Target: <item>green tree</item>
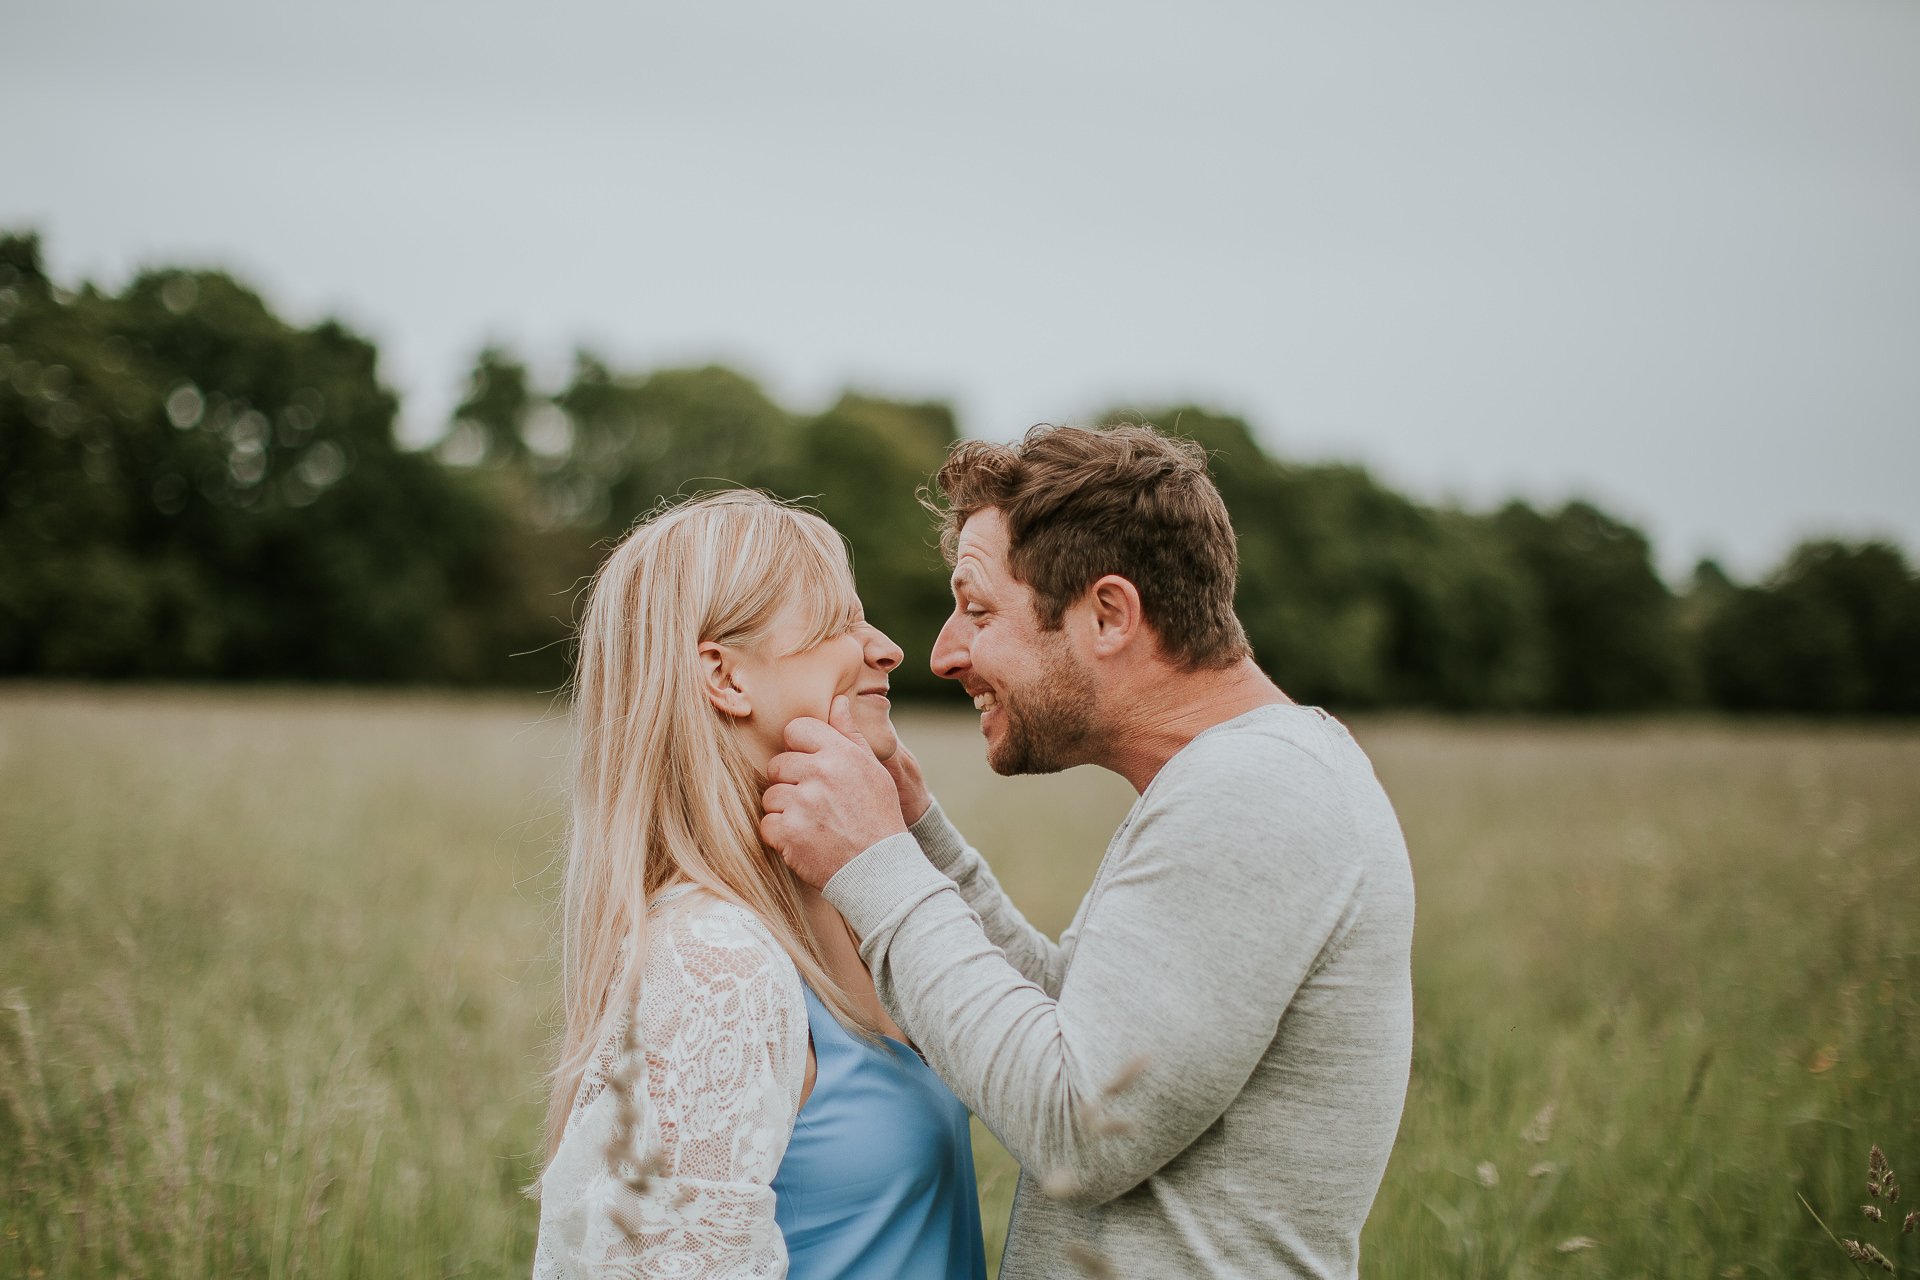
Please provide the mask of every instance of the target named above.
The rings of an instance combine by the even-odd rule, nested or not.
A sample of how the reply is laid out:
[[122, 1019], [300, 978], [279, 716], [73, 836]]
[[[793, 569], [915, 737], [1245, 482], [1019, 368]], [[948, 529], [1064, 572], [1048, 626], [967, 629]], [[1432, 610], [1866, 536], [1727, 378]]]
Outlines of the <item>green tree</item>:
[[1708, 583], [1702, 637], [1703, 668], [1713, 702], [1729, 709], [1835, 714], [1920, 713], [1920, 581], [1897, 548], [1882, 542], [1851, 543], [1822, 540], [1804, 543], [1761, 585], [1747, 588]]
[[1686, 693], [1690, 659], [1672, 593], [1654, 569], [1650, 546], [1642, 532], [1585, 502], [1573, 502], [1548, 515], [1516, 502], [1503, 507], [1493, 524], [1531, 580], [1542, 607], [1547, 671], [1545, 706], [1578, 713], [1632, 711], [1672, 705]]
[[493, 582], [497, 514], [453, 483], [431, 459], [400, 449], [392, 438], [396, 400], [377, 380], [373, 346], [331, 320], [303, 330], [275, 317], [258, 296], [219, 272], [154, 271], [139, 276], [117, 297], [86, 287], [69, 295], [47, 281], [32, 237], [0, 240], [8, 303], [0, 329], [0, 459], [8, 479], [0, 535], [0, 670], [49, 674], [356, 679], [472, 678], [482, 673], [452, 659]]

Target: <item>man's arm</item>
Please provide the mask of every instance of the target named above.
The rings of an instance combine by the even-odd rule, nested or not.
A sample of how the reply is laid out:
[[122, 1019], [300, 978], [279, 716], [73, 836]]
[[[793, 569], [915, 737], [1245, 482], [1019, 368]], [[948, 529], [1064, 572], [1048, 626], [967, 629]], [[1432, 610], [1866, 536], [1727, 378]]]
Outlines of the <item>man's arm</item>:
[[1025, 977], [1053, 997], [1058, 995], [1063, 968], [1062, 947], [1030, 924], [1000, 886], [983, 856], [966, 842], [931, 795], [915, 755], [900, 742], [891, 756], [883, 763], [896, 788], [902, 814], [927, 858], [956, 884], [963, 898], [980, 918], [989, 939], [1002, 949], [1010, 963]]
[[825, 892], [859, 935], [881, 998], [939, 1073], [1026, 1167], [1071, 1202], [1097, 1204], [1127, 1192], [1192, 1143], [1235, 1099], [1274, 1039], [1283, 1014], [1330, 941], [1343, 934], [1359, 880], [1344, 812], [1321, 787], [1285, 795], [1249, 783], [1227, 753], [1183, 773], [1143, 808], [1084, 911], [1069, 983], [1056, 999], [1009, 965], [957, 888], [903, 835], [879, 841], [833, 875]]
[[1047, 995], [1057, 998], [1064, 969], [1061, 947], [1029, 923], [1001, 887], [983, 856], [966, 842], [935, 801], [909, 830], [929, 861], [953, 882], [967, 905], [976, 913], [988, 939], [1003, 952], [1007, 960], [1024, 978], [1040, 987]]

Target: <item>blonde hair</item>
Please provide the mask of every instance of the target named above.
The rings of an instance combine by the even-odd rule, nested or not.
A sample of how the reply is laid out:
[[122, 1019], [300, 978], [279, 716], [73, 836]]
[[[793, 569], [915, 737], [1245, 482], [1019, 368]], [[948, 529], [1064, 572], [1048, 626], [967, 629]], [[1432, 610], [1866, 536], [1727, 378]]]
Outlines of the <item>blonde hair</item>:
[[646, 909], [657, 893], [675, 881], [688, 881], [751, 912], [765, 925], [824, 1004], [850, 1028], [875, 1033], [826, 970], [824, 953], [807, 922], [793, 876], [777, 854], [762, 844], [758, 830], [763, 779], [724, 716], [706, 697], [697, 646], [706, 641], [747, 648], [763, 644], [789, 604], [806, 612], [803, 651], [855, 625], [860, 609], [843, 542], [826, 521], [759, 492], [743, 490], [701, 496], [650, 514], [617, 546], [594, 577], [581, 625], [572, 695], [575, 741], [574, 785], [560, 924], [564, 1021], [547, 1114], [547, 1158], [555, 1154], [585, 1070], [621, 1015], [634, 1008], [646, 956]]

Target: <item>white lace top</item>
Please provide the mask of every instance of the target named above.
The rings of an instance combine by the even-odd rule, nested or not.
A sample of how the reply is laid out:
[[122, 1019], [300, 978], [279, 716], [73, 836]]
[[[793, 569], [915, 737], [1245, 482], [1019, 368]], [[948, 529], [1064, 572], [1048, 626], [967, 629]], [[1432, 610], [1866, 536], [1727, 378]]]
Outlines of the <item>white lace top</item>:
[[686, 1280], [785, 1277], [787, 1257], [769, 1184], [780, 1165], [801, 1103], [808, 1039], [805, 999], [797, 970], [753, 914], [690, 886], [671, 889], [656, 902], [637, 1010], [639, 1055], [626, 1069], [634, 1105], [628, 1135], [622, 1135], [620, 1090], [608, 1086], [624, 1066], [627, 1022], [615, 1026], [583, 1080], [558, 1150], [540, 1183], [541, 1214], [533, 1280], [572, 1280], [576, 1277], [672, 1277]]

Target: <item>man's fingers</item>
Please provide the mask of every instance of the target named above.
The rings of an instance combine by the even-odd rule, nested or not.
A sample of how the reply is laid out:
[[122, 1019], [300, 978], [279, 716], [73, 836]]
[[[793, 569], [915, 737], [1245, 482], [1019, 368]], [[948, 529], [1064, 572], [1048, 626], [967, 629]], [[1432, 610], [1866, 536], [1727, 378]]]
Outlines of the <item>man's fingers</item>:
[[788, 722], [784, 732], [786, 745], [794, 752], [810, 753], [819, 751], [833, 745], [841, 740], [842, 735], [828, 723], [816, 718], [802, 716]]
[[777, 783], [764, 790], [762, 801], [763, 808], [768, 814], [785, 812], [798, 800], [799, 789], [796, 785], [788, 783]]
[[778, 851], [785, 849], [785, 826], [782, 814], [775, 812], [767, 812], [759, 822], [760, 839], [769, 847]]

